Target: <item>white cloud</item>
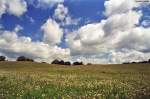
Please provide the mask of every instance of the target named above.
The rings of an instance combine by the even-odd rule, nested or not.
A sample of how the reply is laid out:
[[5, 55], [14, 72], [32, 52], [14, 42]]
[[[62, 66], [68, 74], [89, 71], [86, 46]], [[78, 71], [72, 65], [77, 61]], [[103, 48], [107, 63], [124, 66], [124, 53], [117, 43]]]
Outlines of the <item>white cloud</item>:
[[143, 20], [141, 24], [143, 25], [141, 26], [148, 27], [150, 26], [150, 17], [149, 19]]
[[0, 12], [0, 17], [5, 13], [7, 13], [12, 14], [16, 16], [20, 16], [26, 12], [27, 10], [27, 5], [25, 1], [23, 0], [10, 0], [12, 1], [8, 0], [0, 0], [0, 7], [1, 5]]
[[14, 29], [15, 32], [20, 32], [18, 31], [23, 30], [23, 27], [19, 25], [16, 25], [16, 27]]
[[61, 3], [65, 1], [63, 0], [38, 0], [39, 3], [43, 3], [49, 5], [52, 3]]
[[54, 9], [54, 13], [53, 18], [56, 20], [60, 21], [60, 24], [63, 25], [68, 25], [72, 24], [77, 25], [80, 20], [81, 19], [73, 19], [69, 14], [69, 9], [65, 6], [62, 4], [58, 4], [55, 10]]
[[45, 8], [43, 9], [47, 8], [50, 8], [57, 4], [62, 3], [65, 1], [63, 0], [29, 0], [29, 2], [28, 0], [29, 4], [31, 4], [38, 8], [43, 8], [41, 9]]
[[27, 11], [27, 5], [25, 1], [21, 0], [11, 0], [11, 3], [9, 0], [7, 1], [8, 3], [8, 12], [17, 16], [21, 16], [23, 13]]
[[144, 53], [136, 50], [132, 50], [122, 49], [123, 50], [119, 52], [113, 51], [110, 55], [111, 59], [110, 62], [113, 63], [120, 63], [125, 62], [123, 63], [128, 62], [133, 62], [133, 61], [137, 62], [141, 61], [148, 60], [150, 55], [150, 51], [149, 53]]
[[104, 29], [106, 33], [110, 33], [116, 31], [123, 31], [131, 29], [136, 26], [139, 22], [139, 20], [142, 15], [142, 14], [143, 13], [139, 12], [132, 11], [131, 10], [125, 13], [117, 14], [116, 14], [109, 17], [106, 21], [105, 26], [104, 24]]
[[78, 25], [79, 21], [80, 23], [81, 18], [75, 19], [74, 19], [70, 16], [68, 15], [65, 20], [64, 24], [67, 25], [72, 25], [70, 24], [74, 25]]
[[44, 33], [44, 36], [43, 41], [48, 44], [52, 45], [59, 44], [61, 41], [63, 35], [63, 31], [62, 30], [59, 26], [59, 24], [57, 24], [54, 20], [53, 21], [50, 17], [46, 22], [41, 28]]
[[32, 23], [35, 23], [35, 20], [31, 17], [29, 17], [29, 21]]
[[56, 46], [52, 46], [43, 42], [33, 42], [30, 37], [26, 37], [22, 36], [20, 37], [18, 36], [16, 31], [15, 30], [13, 31], [0, 31], [0, 52], [2, 55], [6, 55], [7, 57], [11, 59], [15, 59], [17, 57], [22, 55], [36, 59], [41, 61], [45, 61], [50, 62], [54, 59], [62, 59], [66, 60], [69, 59], [70, 53], [69, 49], [63, 49], [55, 45]]
[[104, 2], [106, 3], [104, 5], [106, 9], [106, 11], [104, 12], [106, 16], [110, 16], [116, 14], [124, 13], [128, 12], [128, 11], [133, 9], [133, 8], [138, 6], [138, 3], [134, 0], [126, 1], [128, 0], [109, 0]]
[[66, 42], [71, 50], [72, 54], [74, 55], [78, 54], [76, 55], [90, 55], [95, 54], [99, 52], [100, 52], [100, 48], [102, 52], [102, 50], [104, 50], [105, 49], [103, 45], [98, 45], [103, 42], [104, 32], [102, 29], [102, 26], [104, 25], [100, 24], [96, 23], [98, 24], [91, 24], [81, 27], [78, 31], [74, 31], [73, 33], [68, 34], [66, 38]]
[[150, 55], [150, 45], [149, 41], [150, 37], [149, 31], [150, 33], [150, 29], [139, 26], [137, 26], [142, 15], [142, 14], [143, 13], [132, 10], [135, 7], [137, 7], [137, 5], [133, 0], [129, 1], [123, 0], [117, 1], [119, 0], [110, 0], [105, 2], [105, 6], [106, 10], [104, 13], [108, 18], [97, 23], [88, 24], [84, 26], [83, 25], [80, 29], [68, 34], [66, 38], [66, 42], [71, 50], [71, 54], [72, 54], [74, 58], [75, 56], [82, 57], [81, 61], [82, 60], [86, 62], [88, 61], [86, 60], [96, 63], [120, 63], [130, 61], [137, 61], [141, 60], [148, 59], [148, 55]]
[[35, 23], [35, 22], [34, 18], [27, 15], [25, 17], [28, 19], [31, 24]]
[[67, 16], [68, 12], [68, 8], [66, 7], [62, 4], [58, 4], [57, 7], [54, 12], [54, 18], [60, 20], [60, 21], [64, 21]]
[[6, 11], [6, 7], [5, 2], [7, 1], [3, 0], [0, 0], [0, 19], [1, 17]]
[[135, 28], [134, 28], [130, 31], [128, 31], [127, 35], [122, 38], [122, 41], [119, 42], [118, 45], [119, 48], [123, 48], [132, 49], [143, 52], [148, 51], [150, 52], [150, 42], [147, 41], [150, 39], [150, 33], [149, 35], [150, 30], [149, 28], [137, 27]]

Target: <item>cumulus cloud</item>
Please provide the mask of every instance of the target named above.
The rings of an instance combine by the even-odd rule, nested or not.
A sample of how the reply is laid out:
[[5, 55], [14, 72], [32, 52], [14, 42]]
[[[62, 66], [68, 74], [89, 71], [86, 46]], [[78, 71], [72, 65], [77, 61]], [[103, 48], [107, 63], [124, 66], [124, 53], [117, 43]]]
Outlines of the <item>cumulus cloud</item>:
[[[22, 55], [36, 59], [41, 61], [45, 61], [50, 62], [54, 59], [62, 59], [67, 60], [69, 58], [70, 54], [70, 53], [69, 49], [63, 49], [55, 45], [56, 46], [52, 46], [44, 42], [33, 42], [30, 37], [26, 37], [22, 36], [20, 38], [17, 34], [17, 32], [14, 28], [14, 31], [2, 31], [1, 29], [0, 34], [0, 54], [2, 55], [6, 55], [8, 58], [13, 59], [14, 59], [19, 56]], [[15, 27], [18, 28], [18, 27], [19, 26]]]
[[1, 6], [0, 11], [0, 19], [1, 17], [5, 12], [6, 10], [6, 8], [4, 0], [0, 0], [0, 8]]
[[138, 6], [138, 3], [135, 2], [135, 0], [129, 0], [131, 1], [123, 0], [118, 0], [120, 1], [116, 0], [107, 0], [109, 1], [105, 1], [104, 5], [106, 10], [105, 10], [104, 14], [107, 16], [111, 16], [111, 15], [124, 13], [128, 12], [128, 11], [133, 9], [133, 8]]
[[135, 11], [133, 8], [140, 6], [133, 0], [128, 1], [124, 0], [108, 0], [110, 1], [105, 1], [105, 9], [106, 9], [104, 13], [107, 17], [107, 19], [101, 21], [96, 23], [88, 24], [73, 32], [67, 35], [66, 40], [66, 42], [71, 50], [71, 53], [75, 58], [76, 56], [81, 57], [85, 57], [81, 59], [84, 61], [89, 60], [92, 62], [97, 63], [121, 63], [127, 61], [137, 61], [147, 59], [150, 54], [150, 50], [149, 46], [150, 46], [149, 40], [150, 38], [150, 34], [149, 36], [150, 29], [142, 27], [143, 26], [138, 26], [142, 13], [141, 11]]
[[67, 16], [64, 23], [66, 25], [78, 25], [79, 21], [80, 23], [81, 18], [75, 19], [70, 16]]
[[52, 45], [59, 44], [61, 41], [63, 34], [63, 30], [59, 27], [59, 23], [58, 25], [54, 20], [53, 21], [50, 17], [46, 22], [41, 28], [44, 33], [44, 36], [43, 41], [48, 44]]
[[19, 25], [16, 25], [16, 27], [14, 29], [15, 32], [19, 32], [19, 31], [23, 30], [23, 27]]
[[68, 8], [66, 7], [62, 4], [58, 4], [57, 7], [54, 12], [54, 18], [60, 20], [60, 21], [64, 21], [64, 20], [67, 16], [68, 12]]
[[38, 0], [39, 4], [38, 6], [42, 7], [46, 6], [44, 7], [50, 7], [58, 3], [63, 3], [65, 1], [63, 0]]
[[121, 39], [123, 40], [119, 42], [118, 45], [119, 48], [125, 48], [133, 50], [133, 49], [141, 52], [146, 52], [144, 51], [149, 52], [150, 52], [150, 42], [148, 42], [148, 39], [150, 39], [150, 33], [149, 35], [150, 30], [149, 28], [145, 29], [147, 28], [140, 27], [136, 27], [136, 28], [131, 29], [133, 30], [128, 31], [127, 35], [126, 35]]
[[131, 29], [136, 26], [139, 22], [139, 20], [142, 15], [142, 14], [143, 13], [134, 11], [130, 11], [126, 13], [116, 14], [112, 16], [107, 19], [105, 25], [104, 26], [104, 30], [106, 33], [110, 33], [116, 31], [114, 30], [119, 31], [123, 31]]
[[141, 26], [148, 27], [150, 26], [150, 22], [149, 19], [150, 21], [150, 16], [146, 16], [143, 18], [145, 18], [142, 22], [141, 24], [143, 25]]
[[54, 13], [53, 18], [56, 20], [60, 21], [61, 25], [68, 25], [72, 24], [77, 25], [80, 20], [81, 19], [73, 19], [69, 14], [69, 9], [65, 6], [63, 5], [65, 4], [58, 4], [55, 10], [54, 9]]
[[150, 53], [145, 53], [135, 50], [122, 49], [121, 51], [115, 52], [117, 51], [112, 51], [110, 55], [111, 59], [110, 57], [110, 63], [118, 63], [127, 62], [131, 62], [135, 61], [136, 62], [143, 61], [147, 59], [149, 59]]
[[0, 0], [0, 7], [1, 5], [0, 12], [0, 18], [3, 14], [7, 13], [17, 16], [21, 16], [23, 14], [27, 11], [27, 3], [23, 0], [10, 0], [12, 1], [8, 0]]
[[[102, 24], [98, 24], [98, 23], [96, 24], [89, 24], [80, 28], [79, 30], [74, 32], [75, 33], [68, 34], [67, 37], [66, 41], [69, 47], [70, 47], [73, 54], [84, 54], [84, 55], [97, 53], [97, 51], [100, 46], [97, 46], [101, 41], [104, 35], [104, 31], [102, 29], [103, 25]], [[95, 51], [92, 50], [94, 49]]]
[[63, 0], [28, 0], [28, 3], [33, 5], [38, 8], [43, 8], [41, 9], [45, 8], [44, 9], [53, 7], [53, 6], [57, 4], [62, 3], [65, 1]]

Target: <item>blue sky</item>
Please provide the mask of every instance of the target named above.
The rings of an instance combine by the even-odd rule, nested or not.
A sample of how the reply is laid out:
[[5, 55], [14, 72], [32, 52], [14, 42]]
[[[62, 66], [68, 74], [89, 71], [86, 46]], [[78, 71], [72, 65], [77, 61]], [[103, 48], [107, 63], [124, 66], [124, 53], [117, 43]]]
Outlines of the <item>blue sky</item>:
[[[19, 24], [21, 26], [24, 28], [19, 35], [22, 35], [31, 37], [33, 41], [40, 40], [41, 40], [42, 36], [42, 34], [40, 30], [41, 25], [43, 25], [48, 18], [53, 16], [54, 12], [55, 9], [57, 5], [52, 6], [54, 7], [44, 8], [37, 8], [33, 5], [29, 4], [27, 9], [28, 9], [26, 13], [24, 13], [21, 17], [17, 17], [13, 15], [7, 13], [3, 15], [1, 19], [0, 20], [0, 24], [2, 24], [4, 28], [4, 29], [9, 30], [13, 30], [15, 26]], [[76, 29], [88, 23], [86, 22], [89, 21], [89, 23], [96, 22], [100, 21], [103, 17], [104, 19], [104, 15], [102, 14], [104, 10], [104, 1], [102, 0], [86, 0], [72, 1], [66, 0], [63, 4], [68, 7], [69, 11], [69, 14], [75, 19], [81, 18], [81, 19], [77, 25], [64, 26], [68, 28], [67, 29], [71, 30], [75, 28]], [[34, 21], [33, 23], [29, 21], [31, 17]], [[28, 0], [27, 1], [28, 3]]]
[[[136, 27], [140, 28], [141, 26], [145, 29], [140, 31], [149, 31], [150, 23], [150, 7], [149, 3], [141, 5], [137, 7], [136, 5], [134, 0], [126, 4], [125, 0], [117, 1], [121, 3], [116, 3], [115, 4], [116, 0], [108, 0], [108, 4], [106, 0], [51, 0], [42, 0], [44, 1], [36, 0], [14, 0], [9, 2], [16, 5], [20, 7], [20, 11], [10, 6], [9, 8], [1, 8], [0, 11], [1, 18], [0, 16], [1, 35], [4, 31], [8, 31], [12, 32], [18, 26], [22, 27], [16, 33], [18, 37], [28, 37], [31, 39], [31, 43], [40, 42], [46, 44], [49, 38], [45, 36], [48, 36], [52, 34], [48, 34], [46, 24], [44, 29], [42, 29], [42, 26], [47, 23], [48, 24], [48, 20], [52, 20], [52, 24], [54, 23], [56, 27], [59, 26], [61, 32], [62, 30], [61, 38], [60, 42], [54, 44], [61, 49], [69, 50], [70, 56], [74, 55], [83, 57], [82, 59], [86, 60], [83, 56], [92, 55], [88, 57], [98, 57], [94, 55], [105, 56], [100, 60], [105, 60], [101, 63], [108, 63], [113, 60], [112, 52], [117, 53], [123, 52], [122, 50], [126, 48], [127, 52], [131, 50], [138, 53], [142, 53], [144, 58], [146, 57], [144, 52], [139, 52], [142, 50], [147, 50], [150, 52], [149, 48], [144, 47], [149, 45], [142, 46], [137, 50], [131, 48], [123, 47], [126, 46], [131, 46], [126, 44], [121, 48], [120, 47], [115, 47], [110, 48], [109, 53], [105, 53], [109, 49], [107, 46], [105, 51], [98, 51], [104, 48], [101, 48], [103, 42], [98, 40], [103, 39], [102, 37], [98, 39], [94, 35], [102, 36], [106, 34], [109, 30], [105, 30], [109, 27], [113, 31], [115, 27], [119, 29], [115, 31], [124, 32], [130, 32], [122, 28], [120, 31], [120, 27], [116, 27], [116, 23], [117, 24], [120, 24], [116, 18], [116, 22], [115, 21], [111, 21], [115, 15], [117, 16], [124, 14], [133, 14], [137, 19], [140, 23], [134, 22], [136, 23], [121, 23], [128, 26], [128, 30], [132, 28], [133, 31], [136, 31]], [[80, 42], [83, 48], [79, 48], [75, 46], [73, 42], [70, 41]], [[5, 0], [1, 0], [0, 4], [4, 6], [10, 4]], [[86, 31], [88, 32], [93, 29], [95, 32], [87, 34], [82, 32]], [[87, 38], [84, 37], [91, 36], [91, 40], [87, 41], [83, 41]], [[23, 52], [13, 52], [12, 50], [12, 54], [18, 53], [16, 56], [21, 54]], [[69, 34], [76, 37], [71, 40]], [[139, 40], [141, 44], [148, 41]], [[121, 6], [126, 8], [119, 8], [118, 4], [123, 5]], [[99, 33], [101, 27], [104, 33]], [[9, 57], [6, 53], [0, 52], [3, 56], [3, 54]], [[142, 58], [136, 57], [137, 58], [132, 60], [139, 60]], [[111, 56], [110, 59], [106, 59], [108, 55]], [[132, 17], [126, 18], [132, 21]], [[41, 56], [38, 56], [37, 59], [41, 59]], [[96, 29], [96, 24], [100, 27]], [[108, 33], [111, 34], [113, 40], [113, 33]], [[143, 34], [144, 37], [148, 34]], [[98, 42], [93, 41], [97, 39]], [[135, 8], [137, 11], [132, 10]], [[50, 47], [55, 45], [51, 44]], [[15, 3], [19, 1], [19, 4]], [[56, 11], [58, 8], [58, 14]], [[60, 17], [59, 14], [63, 14]], [[115, 26], [113, 28], [112, 26], [115, 24]], [[66, 42], [67, 39], [70, 42]], [[116, 43], [120, 45], [120, 42]], [[114, 12], [115, 14], [110, 15]], [[111, 25], [106, 24], [107, 22]], [[114, 5], [116, 4], [116, 9]], [[103, 23], [105, 24], [103, 28]], [[129, 40], [132, 42], [134, 40]], [[74, 47], [77, 48], [78, 49], [74, 49]], [[131, 25], [134, 24], [134, 27]], [[106, 44], [110, 45], [107, 42]], [[89, 50], [85, 50], [85, 48]], [[86, 29], [89, 28], [90, 30]], [[138, 38], [131, 38], [134, 39]], [[52, 43], [52, 41], [49, 42]], [[65, 9], [63, 10], [60, 9]], [[108, 15], [107, 13], [108, 10]], [[24, 54], [27, 55], [29, 54]], [[120, 13], [119, 10], [120, 9]], [[11, 54], [11, 50], [10, 51]]]

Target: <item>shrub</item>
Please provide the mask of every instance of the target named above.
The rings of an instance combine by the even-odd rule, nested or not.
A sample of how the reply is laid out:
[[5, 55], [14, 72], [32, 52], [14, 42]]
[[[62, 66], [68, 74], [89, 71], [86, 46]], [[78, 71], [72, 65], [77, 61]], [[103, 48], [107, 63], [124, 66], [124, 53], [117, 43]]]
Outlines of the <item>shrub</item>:
[[34, 62], [34, 60], [26, 57], [25, 56], [22, 56], [18, 57], [16, 61], [27, 61]]
[[0, 61], [5, 61], [6, 57], [4, 56], [0, 56]]
[[26, 61], [26, 58], [23, 56], [21, 56], [17, 58], [17, 61]]
[[81, 62], [74, 62], [73, 65], [83, 65], [83, 63]]
[[148, 63], [150, 63], [150, 59], [149, 58]]
[[55, 60], [51, 62], [51, 64], [64, 65], [71, 65], [71, 62], [68, 61], [66, 62], [62, 60], [60, 61], [56, 59]]
[[92, 65], [92, 63], [88, 63], [87, 65]]
[[64, 65], [71, 65], [71, 62], [67, 61], [69, 62], [65, 62]]
[[55, 60], [50, 63], [52, 64], [59, 64], [59, 60], [55, 59]]
[[29, 58], [26, 58], [26, 61], [34, 62], [34, 60]]
[[62, 60], [60, 61], [59, 62], [60, 65], [64, 65], [66, 63]]

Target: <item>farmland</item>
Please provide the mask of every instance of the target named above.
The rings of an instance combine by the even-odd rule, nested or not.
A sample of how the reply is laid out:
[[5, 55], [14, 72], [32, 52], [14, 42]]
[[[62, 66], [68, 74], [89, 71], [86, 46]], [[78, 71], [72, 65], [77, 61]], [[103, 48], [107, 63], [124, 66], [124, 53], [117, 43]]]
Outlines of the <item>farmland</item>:
[[72, 66], [52, 65], [44, 63], [26, 62], [0, 62], [0, 99], [56, 99], [149, 99], [150, 97], [150, 65], [148, 64], [135, 64], [113, 65], [92, 65], [86, 66], [88, 65], [80, 66]]

